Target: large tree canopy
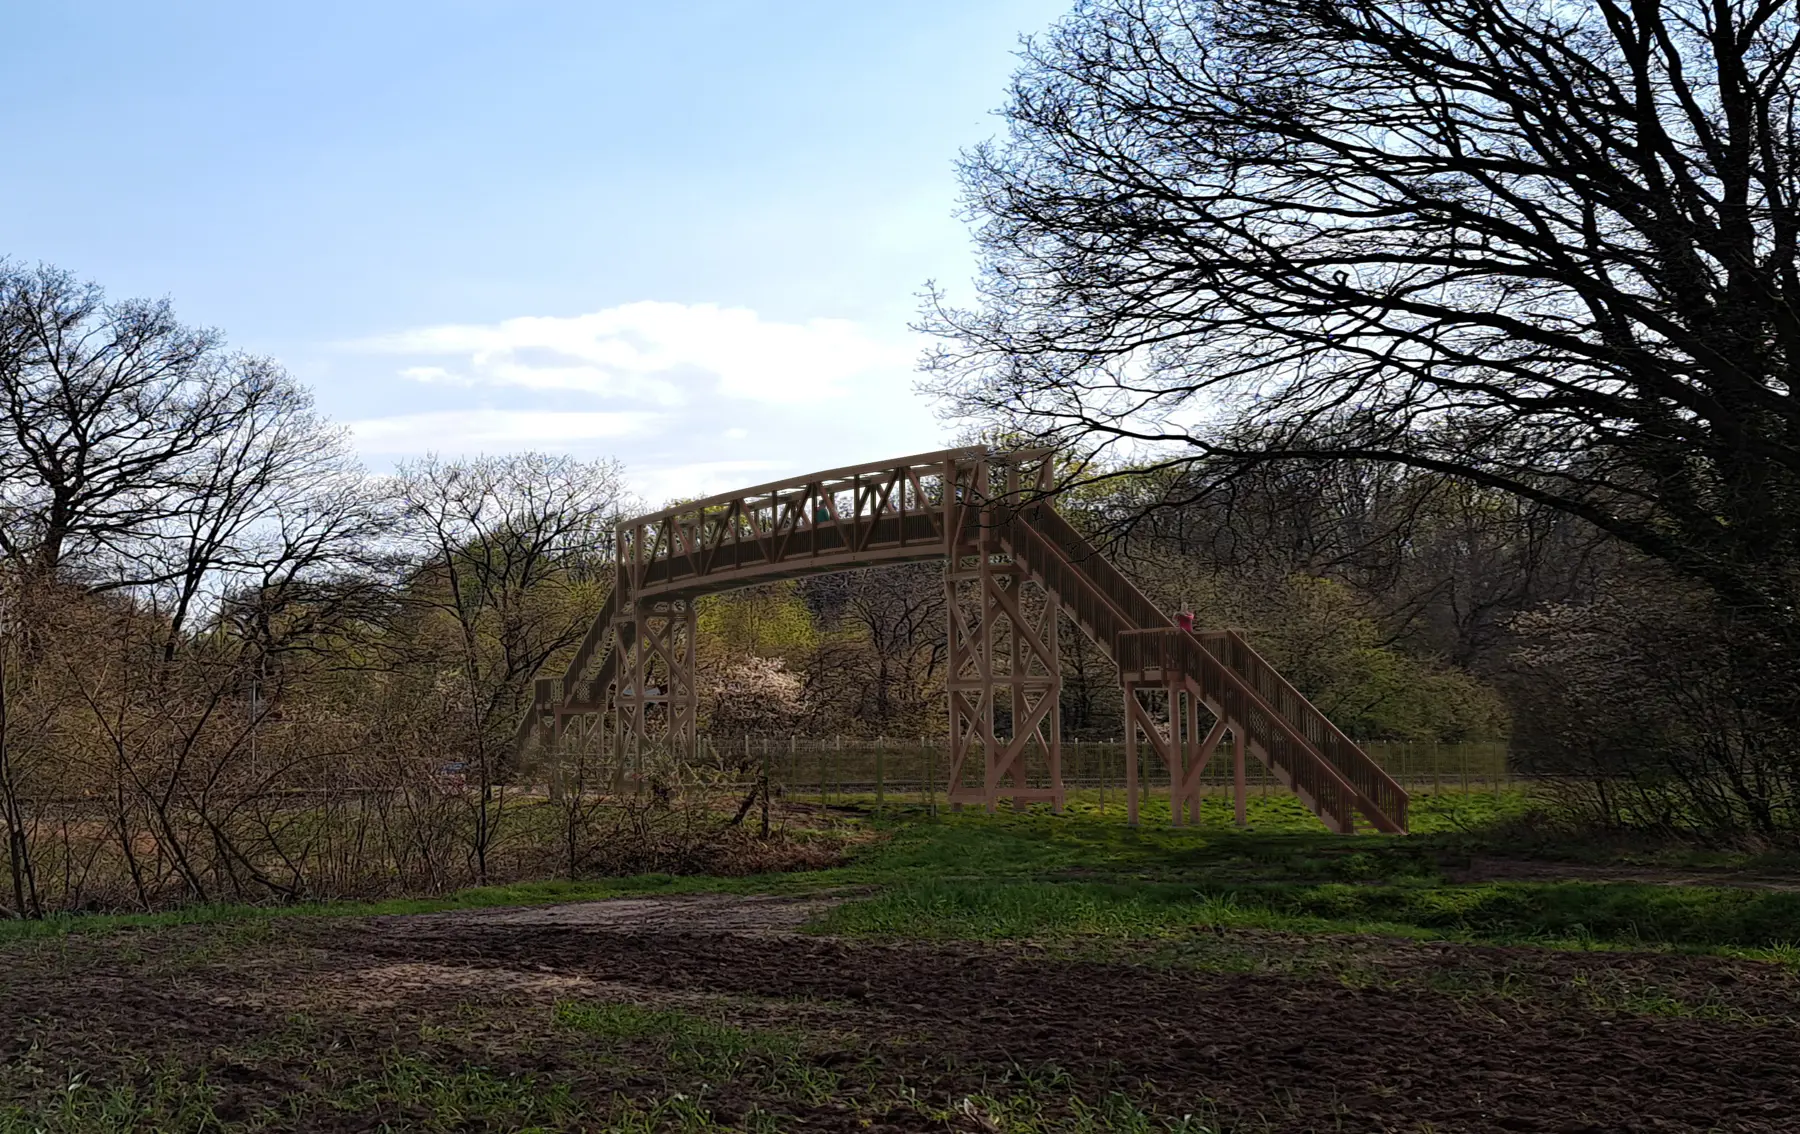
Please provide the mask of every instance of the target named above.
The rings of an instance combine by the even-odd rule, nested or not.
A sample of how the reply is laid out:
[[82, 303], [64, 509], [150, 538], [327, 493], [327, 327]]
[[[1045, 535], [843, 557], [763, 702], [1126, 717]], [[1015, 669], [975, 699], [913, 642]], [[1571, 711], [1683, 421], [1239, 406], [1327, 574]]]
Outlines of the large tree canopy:
[[1041, 435], [1175, 448], [1175, 460], [1229, 463], [1298, 457], [1384, 459], [1460, 477], [1572, 513], [1696, 579], [1779, 637], [1794, 640], [1796, 539], [1800, 539], [1800, 418], [1791, 378], [1797, 359], [1795, 56], [1800, 44], [1795, 4], [1766, 0], [1090, 0], [1043, 39], [1028, 44], [1006, 108], [1007, 137], [967, 154], [963, 175], [985, 265], [974, 310], [934, 303], [926, 324], [948, 341], [934, 363], [959, 407]]

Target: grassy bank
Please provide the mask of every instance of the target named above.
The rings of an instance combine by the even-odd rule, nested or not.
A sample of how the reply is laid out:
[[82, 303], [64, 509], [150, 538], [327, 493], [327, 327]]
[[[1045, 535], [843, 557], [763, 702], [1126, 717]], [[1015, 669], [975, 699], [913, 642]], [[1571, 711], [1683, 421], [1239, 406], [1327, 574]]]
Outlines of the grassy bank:
[[[1233, 829], [1225, 800], [1212, 800], [1201, 827], [1173, 830], [1151, 809], [1136, 829], [1078, 799], [1067, 814], [936, 814], [917, 807], [873, 815], [853, 809], [836, 811], [834, 823], [874, 827], [881, 837], [845, 841], [860, 848], [842, 865], [826, 869], [742, 877], [648, 875], [587, 881], [547, 881], [469, 889], [446, 895], [371, 902], [277, 906], [198, 906], [166, 913], [102, 915], [0, 923], [0, 939], [291, 916], [375, 916], [591, 900], [647, 894], [844, 892], [854, 896], [813, 925], [819, 932], [857, 936], [933, 939], [1096, 938], [1162, 940], [1212, 928], [1249, 927], [1296, 933], [1343, 932], [1566, 947], [1662, 947], [1750, 954], [1786, 960], [1800, 958], [1800, 891], [1728, 884], [1701, 885], [1557, 876], [1559, 868], [1591, 872], [1603, 856], [1594, 844], [1522, 847], [1513, 821], [1528, 805], [1523, 795], [1473, 796], [1456, 793], [1417, 800], [1414, 835], [1403, 839], [1328, 835], [1291, 797], [1253, 798], [1250, 830]], [[1687, 849], [1659, 853], [1639, 846], [1615, 853], [1622, 866], [1760, 867], [1798, 877], [1785, 859], [1755, 859]], [[1481, 855], [1535, 851], [1552, 857], [1531, 861], [1533, 879], [1470, 882], [1457, 879]]]
[[[1669, 947], [1800, 959], [1800, 891], [1730, 884], [1736, 875], [1719, 873], [1720, 885], [1682, 885], [1656, 881], [1556, 879], [1557, 861], [1529, 863], [1545, 880], [1465, 882], [1454, 879], [1475, 857], [1508, 850], [1493, 827], [1476, 824], [1403, 838], [1353, 838], [1291, 830], [1277, 820], [1241, 832], [1220, 824], [1185, 830], [1144, 826], [1136, 829], [1078, 812], [1069, 816], [945, 816], [933, 822], [899, 821], [886, 840], [834, 875], [844, 882], [875, 887], [878, 893], [838, 906], [816, 924], [821, 932], [898, 938], [977, 939], [1097, 937], [1146, 940], [1187, 935], [1200, 928], [1250, 927], [1298, 933], [1358, 932], [1498, 943], [1528, 943], [1575, 947]], [[1566, 867], [1591, 870], [1595, 847], [1571, 848], [1590, 861]], [[1491, 818], [1507, 817], [1504, 801]], [[1645, 857], [1635, 846], [1624, 859]]]

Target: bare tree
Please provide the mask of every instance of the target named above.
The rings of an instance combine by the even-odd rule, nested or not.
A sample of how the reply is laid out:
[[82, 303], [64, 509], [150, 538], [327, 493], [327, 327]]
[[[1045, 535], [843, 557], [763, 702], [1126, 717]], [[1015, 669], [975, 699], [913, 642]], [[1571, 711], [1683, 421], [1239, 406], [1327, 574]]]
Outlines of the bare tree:
[[892, 567], [827, 575], [806, 580], [803, 585], [807, 600], [828, 628], [846, 628], [850, 633], [826, 637], [808, 666], [808, 691], [821, 709], [835, 712], [855, 732], [905, 735], [936, 730], [946, 653], [944, 572], [938, 564], [908, 564]]
[[[22, 918], [40, 918], [44, 911], [38, 888], [33, 826], [38, 817], [33, 814], [26, 794], [32, 771], [21, 758], [20, 750], [35, 747], [21, 741], [14, 690], [19, 675], [14, 662], [16, 634], [0, 631], [0, 833], [4, 833], [6, 844], [5, 864], [11, 883], [11, 915]], [[18, 602], [17, 587], [7, 585], [5, 599], [8, 608]]]
[[262, 493], [259, 483], [282, 471], [274, 462], [295, 460], [303, 433], [314, 451], [330, 442], [310, 413], [310, 399], [271, 361], [228, 351], [218, 333], [182, 325], [167, 301], [108, 302], [101, 289], [54, 268], [22, 269], [0, 262], [0, 550], [39, 577], [112, 588], [167, 582], [178, 568], [145, 548], [163, 542], [169, 528], [204, 524], [210, 507], [233, 513], [244, 492]]
[[[604, 598], [611, 552], [611, 527], [627, 500], [620, 466], [613, 461], [581, 462], [570, 458], [528, 453], [502, 458], [444, 461], [431, 457], [402, 467], [391, 488], [399, 509], [400, 534], [423, 564], [406, 590], [406, 599], [425, 619], [440, 623], [450, 633], [444, 656], [459, 688], [462, 720], [446, 732], [463, 750], [475, 783], [472, 847], [479, 878], [486, 880], [489, 854], [499, 833], [505, 802], [504, 774], [509, 731], [526, 707], [529, 682], [551, 656], [579, 642]], [[429, 625], [416, 633], [429, 640]]]
[[1800, 664], [1800, 407], [1792, 393], [1800, 331], [1795, 95], [1800, 11], [1781, 0], [1397, 0], [1090, 0], [1043, 40], [1028, 44], [1007, 105], [1008, 137], [968, 154], [963, 174], [985, 264], [977, 310], [933, 306], [926, 323], [951, 341], [935, 364], [962, 407], [1041, 435], [1155, 450], [1170, 460], [1230, 471], [1264, 460], [1365, 458], [1443, 474], [1572, 515], [1709, 588], [1736, 638], [1735, 663], [1758, 674], [1765, 719], [1800, 726], [1800, 682], [1767, 680]]

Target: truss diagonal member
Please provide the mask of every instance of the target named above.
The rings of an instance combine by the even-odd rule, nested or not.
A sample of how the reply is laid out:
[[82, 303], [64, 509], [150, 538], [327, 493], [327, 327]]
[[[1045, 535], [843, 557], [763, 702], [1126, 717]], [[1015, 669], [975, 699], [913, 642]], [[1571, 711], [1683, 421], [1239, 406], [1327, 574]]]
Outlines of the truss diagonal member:
[[1031, 620], [1024, 614], [1014, 596], [1006, 589], [994, 588], [993, 595], [995, 603], [1008, 618], [1013, 633], [1017, 634], [1027, 643], [1031, 657], [1047, 665], [1055, 653], [1031, 624]]
[[1012, 737], [1007, 742], [992, 766], [992, 778], [997, 783], [1016, 770], [1016, 766], [1031, 741], [1037, 740], [1048, 750], [1049, 742], [1041, 727], [1048, 721], [1055, 702], [1047, 695], [1038, 698], [1034, 704], [1027, 707], [1027, 711], [1022, 720], [1015, 715]]

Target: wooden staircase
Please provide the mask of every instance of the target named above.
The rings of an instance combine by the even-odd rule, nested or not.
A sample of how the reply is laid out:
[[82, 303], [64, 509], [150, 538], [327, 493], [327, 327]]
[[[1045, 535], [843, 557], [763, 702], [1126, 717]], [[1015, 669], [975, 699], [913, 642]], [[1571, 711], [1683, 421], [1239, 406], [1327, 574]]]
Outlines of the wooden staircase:
[[1117, 665], [1123, 682], [1166, 684], [1187, 690], [1231, 728], [1242, 728], [1251, 752], [1335, 832], [1353, 834], [1361, 823], [1380, 832], [1406, 833], [1408, 794], [1234, 631], [1191, 633], [1178, 628], [1134, 584], [1045, 502], [1014, 510], [991, 510], [989, 521], [1006, 551], [1024, 565]]
[[634, 624], [616, 619], [624, 581], [619, 577], [560, 679], [539, 678], [535, 683], [532, 709], [522, 717], [514, 736], [514, 752], [524, 752], [535, 731], [546, 747], [560, 727], [561, 718], [605, 712], [611, 701], [610, 687], [615, 680], [621, 651], [630, 648]]

